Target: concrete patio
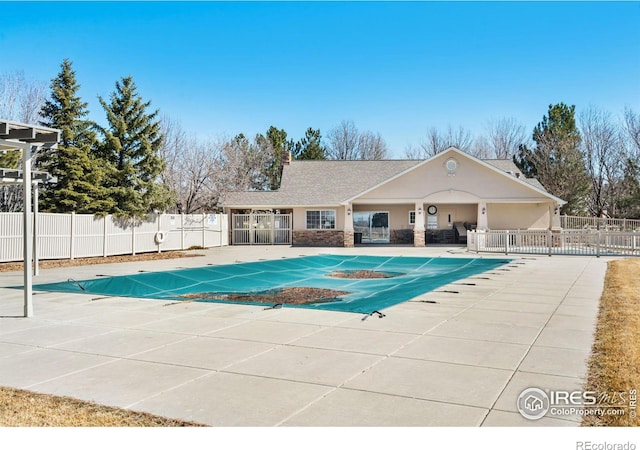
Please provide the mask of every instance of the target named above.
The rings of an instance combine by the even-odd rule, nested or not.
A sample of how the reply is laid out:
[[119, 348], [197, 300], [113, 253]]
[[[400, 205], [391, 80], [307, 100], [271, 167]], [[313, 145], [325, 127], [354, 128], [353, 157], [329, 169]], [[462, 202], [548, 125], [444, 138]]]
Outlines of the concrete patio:
[[[522, 418], [516, 408], [517, 397], [524, 388], [580, 389], [584, 380], [607, 262], [607, 258], [511, 255], [513, 262], [503, 268], [465, 279], [385, 310], [386, 318], [358, 314], [288, 308], [269, 310], [256, 306], [150, 300], [39, 292], [34, 296], [34, 318], [22, 318], [22, 291], [6, 287], [22, 284], [22, 273], [0, 273], [0, 385], [71, 397], [217, 426], [577, 426], [581, 417], [546, 417], [535, 422]], [[35, 283], [88, 279], [100, 275], [117, 275], [170, 269], [324, 253], [421, 256], [476, 257], [460, 248], [364, 247], [349, 249], [257, 246], [216, 248], [199, 252], [205, 257], [42, 270]], [[505, 256], [479, 255], [484, 258]]]

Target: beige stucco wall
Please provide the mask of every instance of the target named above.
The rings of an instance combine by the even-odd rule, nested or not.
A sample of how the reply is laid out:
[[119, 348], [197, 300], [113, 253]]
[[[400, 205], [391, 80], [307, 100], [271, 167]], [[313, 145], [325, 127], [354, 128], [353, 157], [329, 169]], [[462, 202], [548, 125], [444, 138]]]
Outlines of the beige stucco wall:
[[549, 226], [549, 219], [550, 215], [548, 203], [536, 204], [493, 204], [489, 203], [487, 206], [487, 216], [489, 228], [498, 230], [509, 229], [547, 229]]

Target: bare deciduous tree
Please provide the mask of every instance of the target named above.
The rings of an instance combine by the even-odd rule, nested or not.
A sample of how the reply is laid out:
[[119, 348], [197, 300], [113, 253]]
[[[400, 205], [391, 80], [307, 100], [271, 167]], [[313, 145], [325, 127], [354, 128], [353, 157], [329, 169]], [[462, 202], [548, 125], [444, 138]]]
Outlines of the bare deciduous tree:
[[627, 156], [636, 159], [640, 159], [640, 115], [629, 108], [625, 108], [624, 115], [624, 123], [623, 127], [624, 133], [624, 139], [626, 146]]
[[468, 153], [478, 158], [483, 159], [487, 159], [492, 157], [493, 153], [491, 149], [488, 140], [484, 136], [480, 136], [474, 140], [471, 148]]
[[487, 126], [487, 141], [489, 149], [492, 153], [494, 158], [501, 159], [511, 159], [517, 153], [520, 146], [526, 142], [527, 136], [524, 126], [518, 122], [514, 117], [506, 117], [504, 118], [491, 121]]
[[327, 138], [328, 142], [327, 149], [327, 154], [329, 159], [345, 160], [378, 160], [386, 158], [388, 154], [387, 144], [380, 134], [369, 131], [360, 132], [356, 127], [353, 121], [349, 120], [343, 120], [339, 125], [329, 131]]
[[580, 129], [582, 137], [581, 145], [585, 160], [585, 164], [591, 183], [587, 205], [590, 213], [596, 216], [601, 216], [605, 211], [611, 214], [616, 214], [613, 210], [616, 196], [624, 165], [624, 161], [620, 137], [617, 127], [612, 121], [609, 113], [595, 108], [589, 108], [580, 115]]
[[[41, 118], [40, 111], [46, 99], [47, 87], [46, 82], [25, 79], [24, 72], [20, 72], [0, 74], [0, 118], [25, 123], [37, 124]], [[0, 186], [0, 211], [10, 212], [21, 211], [23, 206], [22, 191], [21, 186]], [[21, 168], [22, 161], [18, 156], [18, 152], [9, 152], [0, 154], [0, 167]], [[33, 155], [34, 167], [38, 155]]]
[[447, 148], [454, 147], [461, 151], [469, 153], [470, 152], [473, 141], [471, 134], [468, 130], [461, 126], [454, 130], [451, 126], [448, 126], [446, 134], [444, 140], [445, 145], [445, 149]]
[[429, 130], [426, 137], [420, 145], [422, 151], [421, 158], [427, 158], [433, 156], [445, 150], [448, 148], [444, 139], [436, 128], [432, 126]]
[[386, 158], [388, 153], [387, 145], [385, 141], [379, 133], [374, 133], [369, 131], [365, 131], [360, 134], [358, 141], [358, 147], [360, 155], [359, 159], [366, 160], [381, 160]]
[[619, 185], [620, 187], [616, 203], [617, 207], [617, 212], [621, 217], [640, 218], [640, 115], [627, 107], [624, 112], [624, 118], [620, 135], [622, 144], [624, 148], [625, 164], [623, 177]]
[[183, 164], [186, 160], [185, 156], [188, 146], [188, 141], [187, 136], [180, 123], [172, 119], [168, 116], [164, 115], [160, 121], [161, 132], [164, 137], [162, 145], [158, 154], [165, 160], [165, 168], [161, 175], [162, 182], [175, 194], [176, 202], [176, 209], [178, 213], [184, 212], [182, 205], [184, 198], [185, 174], [184, 176]]
[[487, 141], [488, 147], [491, 152], [493, 157], [499, 159], [511, 159], [517, 152], [520, 145], [525, 143], [526, 139], [525, 127], [514, 118], [503, 118], [489, 122], [487, 128]]
[[411, 144], [409, 144], [405, 147], [404, 154], [405, 159], [421, 159], [422, 157], [422, 151], [421, 147], [418, 147]]
[[38, 123], [41, 118], [40, 111], [46, 99], [47, 89], [47, 83], [42, 81], [30, 80], [26, 79], [24, 73], [22, 71], [14, 73], [7, 73], [0, 75], [0, 118], [26, 123]]
[[211, 181], [215, 174], [220, 145], [214, 142], [200, 142], [193, 136], [189, 136], [183, 129], [180, 123], [166, 116], [161, 119], [161, 129], [165, 138], [160, 153], [166, 162], [166, 167], [161, 176], [162, 180], [174, 194], [176, 201], [175, 207], [171, 209], [178, 213], [190, 214], [213, 211], [216, 207], [217, 199], [212, 196]]
[[405, 156], [409, 158], [416, 158], [423, 159], [432, 157], [446, 150], [452, 146], [462, 151], [472, 154], [476, 153], [473, 144], [473, 140], [470, 132], [462, 127], [455, 129], [451, 126], [448, 126], [446, 132], [442, 133], [436, 128], [432, 127], [428, 130], [427, 134], [420, 144], [419, 149], [411, 147], [405, 150]]
[[212, 172], [209, 187], [212, 196], [218, 205], [224, 200], [226, 193], [231, 191], [268, 190], [268, 167], [273, 158], [273, 149], [269, 140], [261, 135], [257, 135], [251, 143], [244, 135], [240, 134], [234, 138], [226, 141], [221, 144], [219, 153], [216, 159], [214, 171]]
[[359, 133], [353, 121], [349, 120], [344, 120], [337, 126], [330, 130], [327, 136], [328, 143], [327, 150], [329, 159], [344, 160], [350, 160], [359, 159], [358, 143]]

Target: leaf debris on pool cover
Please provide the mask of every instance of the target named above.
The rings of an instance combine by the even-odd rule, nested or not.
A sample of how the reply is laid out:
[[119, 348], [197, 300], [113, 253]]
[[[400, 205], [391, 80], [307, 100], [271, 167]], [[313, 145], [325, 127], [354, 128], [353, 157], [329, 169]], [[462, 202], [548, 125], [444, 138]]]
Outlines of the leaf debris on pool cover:
[[200, 293], [186, 294], [180, 297], [198, 300], [225, 300], [231, 302], [245, 302], [271, 304], [275, 302], [281, 304], [294, 304], [298, 305], [305, 304], [331, 302], [339, 301], [338, 297], [349, 294], [349, 292], [326, 289], [303, 287], [293, 287], [291, 288], [277, 289], [264, 292], [235, 294], [207, 293]]
[[[513, 260], [500, 258], [439, 258], [327, 255], [303, 257], [184, 269], [162, 272], [139, 273], [131, 275], [37, 285], [34, 290], [85, 293], [97, 295], [185, 301], [185, 295], [193, 294], [212, 293], [223, 295], [261, 293], [295, 287], [307, 287], [350, 292], [336, 301], [296, 305], [292, 307], [364, 313], [384, 309], [458, 280], [497, 268]], [[337, 278], [326, 276], [337, 271], [373, 271], [400, 274], [392, 278], [362, 279]], [[231, 303], [227, 300], [202, 300], [212, 302]], [[233, 301], [233, 303], [257, 304], [252, 302]]]

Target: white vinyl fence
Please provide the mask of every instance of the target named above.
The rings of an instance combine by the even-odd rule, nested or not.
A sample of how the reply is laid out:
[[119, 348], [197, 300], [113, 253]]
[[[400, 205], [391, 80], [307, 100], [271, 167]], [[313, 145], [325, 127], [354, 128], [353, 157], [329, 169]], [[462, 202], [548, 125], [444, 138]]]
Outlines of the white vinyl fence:
[[[62, 259], [130, 254], [175, 250], [183, 250], [193, 247], [216, 247], [228, 245], [229, 236], [227, 215], [221, 214], [169, 214], [151, 215], [148, 220], [135, 222], [128, 219], [118, 219], [111, 216], [98, 217], [98, 215], [38, 213], [35, 226], [37, 255], [39, 259]], [[23, 261], [23, 213], [0, 213], [0, 262]]]
[[471, 231], [467, 233], [467, 247], [468, 251], [483, 252], [536, 254], [559, 255], [623, 256], [640, 256], [640, 232], [601, 231], [588, 229], [582, 230], [563, 230], [555, 233], [550, 230], [509, 230]]

